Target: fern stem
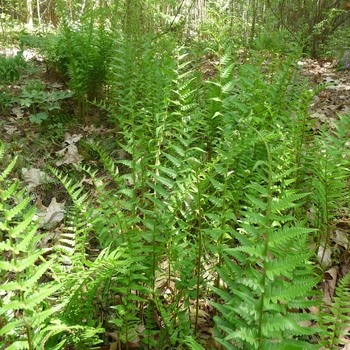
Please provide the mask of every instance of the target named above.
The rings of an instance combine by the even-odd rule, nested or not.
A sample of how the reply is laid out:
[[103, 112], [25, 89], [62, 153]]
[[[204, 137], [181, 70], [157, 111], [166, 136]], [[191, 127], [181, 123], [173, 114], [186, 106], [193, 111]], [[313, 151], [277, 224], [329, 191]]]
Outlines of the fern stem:
[[[224, 234], [224, 230], [226, 222], [226, 215], [224, 215], [223, 216], [220, 227], [221, 227], [221, 234], [219, 238], [218, 245], [219, 249], [218, 250], [218, 262], [217, 266], [220, 270], [223, 262], [222, 247]], [[225, 214], [226, 210], [227, 202], [228, 178], [229, 170], [229, 162], [230, 158], [227, 158], [225, 173], [224, 188], [222, 198], [223, 198], [222, 213]], [[215, 283], [216, 288], [220, 288], [220, 276], [218, 273], [217, 276]], [[218, 302], [219, 297], [217, 293], [215, 296], [215, 302]], [[217, 311], [215, 308], [215, 312]]]
[[35, 350], [33, 345], [32, 336], [31, 326], [30, 325], [27, 321], [25, 316], [23, 316], [24, 320], [25, 327], [26, 331], [28, 345], [28, 349], [31, 350]]
[[[328, 158], [325, 165], [325, 169], [324, 173], [325, 177], [324, 181], [325, 193], [325, 213], [323, 213], [322, 218], [322, 223], [324, 223], [325, 227], [326, 238], [322, 255], [320, 263], [322, 264], [325, 257], [326, 251], [329, 244], [330, 238], [330, 232], [329, 205], [329, 196], [328, 175], [327, 177], [328, 171], [328, 166], [327, 168], [328, 162]], [[325, 214], [325, 218], [323, 217]]]
[[197, 334], [198, 328], [199, 302], [200, 286], [201, 274], [202, 252], [203, 248], [202, 243], [203, 245], [202, 238], [202, 216], [201, 197], [200, 180], [198, 170], [199, 172], [198, 165], [196, 164], [197, 168], [196, 171], [197, 193], [197, 206], [198, 228], [198, 244], [197, 267], [197, 271], [196, 294], [196, 301], [195, 316], [194, 333]]
[[262, 292], [260, 302], [258, 330], [258, 340], [259, 344], [258, 349], [261, 349], [262, 345], [263, 314], [264, 306], [266, 283], [267, 260], [269, 240], [270, 223], [271, 215], [272, 191], [273, 182], [272, 177], [272, 159], [269, 147], [265, 139], [258, 130], [257, 131], [264, 143], [267, 152], [268, 162], [267, 161], [268, 169], [267, 200], [266, 215], [265, 213], [266, 223], [265, 238], [264, 245], [263, 256], [262, 281], [261, 285], [262, 287]]

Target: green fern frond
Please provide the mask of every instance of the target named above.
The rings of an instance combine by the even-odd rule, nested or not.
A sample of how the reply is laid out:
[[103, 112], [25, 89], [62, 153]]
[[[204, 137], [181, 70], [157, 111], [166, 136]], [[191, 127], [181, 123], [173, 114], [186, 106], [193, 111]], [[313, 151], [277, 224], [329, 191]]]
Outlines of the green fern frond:
[[[300, 320], [314, 320], [314, 315], [304, 317], [302, 313], [288, 313], [288, 305], [293, 303], [303, 305], [304, 295], [310, 295], [310, 290], [318, 283], [313, 274], [312, 267], [309, 263], [310, 253], [307, 248], [307, 236], [314, 230], [297, 223], [295, 218], [290, 214], [292, 209], [301, 207], [301, 201], [306, 195], [291, 191], [275, 184], [282, 176], [284, 185], [287, 176], [284, 171], [278, 173], [273, 170], [278, 167], [272, 160], [273, 155], [278, 155], [278, 147], [274, 149], [268, 147], [265, 136], [263, 138], [267, 153], [267, 160], [258, 160], [253, 167], [258, 173], [259, 183], [254, 183], [246, 186], [246, 197], [249, 209], [241, 213], [244, 217], [240, 221], [240, 229], [232, 230], [232, 235], [240, 244], [236, 247], [223, 249], [225, 264], [217, 270], [228, 291], [221, 291], [213, 287], [214, 291], [225, 301], [224, 305], [213, 304], [222, 314], [225, 320], [216, 320], [218, 327], [227, 335], [221, 338], [221, 343], [227, 345], [232, 342], [242, 345], [237, 348], [261, 349], [278, 340], [279, 344], [276, 348], [282, 349], [293, 336], [307, 336], [315, 332], [299, 325]], [[268, 140], [274, 140], [276, 135], [269, 135]], [[300, 276], [298, 270], [305, 271]], [[287, 174], [292, 176], [292, 171]], [[288, 181], [289, 185], [294, 182]]]
[[319, 344], [327, 347], [332, 350], [338, 349], [338, 345], [344, 342], [339, 338], [343, 335], [347, 334], [346, 326], [350, 320], [349, 312], [350, 312], [349, 304], [350, 298], [350, 290], [349, 286], [350, 280], [350, 273], [349, 273], [338, 282], [332, 304], [330, 305], [328, 310], [321, 312], [319, 320], [320, 334], [320, 339]]
[[6, 349], [36, 349], [40, 343], [39, 339], [45, 334], [45, 328], [52, 317], [56, 317], [56, 313], [62, 308], [62, 302], [52, 308], [50, 299], [63, 286], [55, 280], [46, 284], [39, 281], [47, 276], [54, 265], [54, 260], [44, 261], [44, 251], [37, 247], [42, 235], [37, 234], [37, 225], [34, 219], [36, 209], [28, 206], [31, 199], [24, 197], [19, 203], [18, 198], [24, 195], [24, 190], [18, 190], [18, 180], [10, 184], [4, 180], [7, 175], [14, 166], [12, 161], [10, 167], [6, 168], [0, 179], [1, 195], [1, 206], [0, 210], [2, 218], [3, 239], [0, 246], [0, 271], [5, 283], [0, 288], [3, 297], [0, 305], [1, 325], [0, 334], [6, 345], [10, 344]]

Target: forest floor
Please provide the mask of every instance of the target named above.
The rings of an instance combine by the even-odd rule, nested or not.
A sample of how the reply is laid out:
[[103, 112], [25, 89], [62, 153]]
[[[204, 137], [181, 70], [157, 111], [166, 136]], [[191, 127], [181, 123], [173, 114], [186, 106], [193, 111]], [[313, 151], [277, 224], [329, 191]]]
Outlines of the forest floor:
[[[29, 117], [39, 108], [39, 101], [32, 96], [32, 100], [28, 102], [29, 108], [23, 107], [16, 103], [5, 105], [0, 109], [0, 129], [1, 139], [8, 145], [5, 162], [6, 165], [14, 156], [18, 156], [17, 172], [15, 176], [22, 180], [22, 185], [27, 187], [28, 193], [32, 198], [43, 218], [42, 228], [48, 233], [42, 243], [46, 247], [52, 246], [59, 237], [63, 224], [64, 208], [69, 202], [68, 195], [62, 185], [52, 179], [52, 186], [48, 180], [41, 186], [42, 178], [52, 178], [48, 166], [53, 166], [61, 169], [70, 164], [74, 165], [84, 160], [87, 165], [97, 163], [81, 144], [82, 142], [101, 141], [112, 144], [116, 137], [113, 124], [93, 111], [84, 125], [80, 124], [75, 116], [75, 109], [72, 99], [67, 99], [61, 105], [61, 109], [57, 109], [58, 117], [53, 118], [52, 122], [40, 124], [30, 121]], [[298, 62], [301, 75], [307, 76], [314, 87], [328, 84], [314, 98], [310, 107], [310, 117], [316, 120], [314, 127], [315, 132], [325, 124], [332, 129], [332, 122], [338, 119], [338, 115], [350, 114], [350, 72], [346, 71], [338, 72], [332, 62], [308, 60]], [[21, 79], [12, 84], [8, 84], [0, 86], [0, 93], [12, 95], [13, 101], [25, 98], [21, 94], [28, 87], [40, 91], [47, 106], [46, 111], [53, 105], [51, 99], [54, 95], [50, 95], [66, 90], [65, 84], [54, 75], [47, 72], [45, 62], [39, 57], [35, 57], [30, 62], [31, 69], [27, 69]], [[349, 261], [344, 261], [336, 266], [332, 266], [328, 273], [330, 277], [323, 287], [325, 299], [331, 298], [338, 278], [344, 276], [350, 269]], [[211, 329], [213, 322], [209, 319], [202, 325], [203, 329]], [[340, 246], [345, 231], [343, 227], [338, 227]], [[86, 187], [90, 186], [89, 180], [84, 178], [80, 183]]]
[[344, 115], [349, 113], [350, 109], [350, 71], [337, 71], [334, 62], [313, 60], [309, 59], [299, 63], [303, 75], [309, 77], [310, 81], [314, 87], [325, 85], [328, 85], [314, 97], [313, 103], [310, 106], [310, 117], [317, 120], [315, 127], [318, 128], [325, 123], [332, 128], [332, 123], [338, 119], [338, 115]]

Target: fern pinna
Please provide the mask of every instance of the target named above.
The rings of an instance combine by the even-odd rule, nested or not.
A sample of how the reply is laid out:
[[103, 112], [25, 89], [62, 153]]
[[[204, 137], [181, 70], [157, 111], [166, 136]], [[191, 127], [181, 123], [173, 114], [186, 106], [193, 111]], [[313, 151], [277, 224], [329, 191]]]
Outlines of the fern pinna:
[[301, 322], [314, 320], [314, 316], [304, 311], [309, 306], [316, 302], [310, 299], [313, 294], [312, 289], [317, 283], [312, 266], [309, 262], [311, 253], [308, 247], [308, 234], [313, 230], [298, 222], [292, 215], [292, 209], [301, 205], [300, 201], [307, 195], [281, 188], [284, 173], [272, 167], [279, 162], [274, 156], [279, 154], [278, 147], [271, 152], [264, 136], [264, 142], [267, 152], [267, 162], [257, 162], [255, 170], [260, 182], [249, 185], [246, 190], [247, 202], [246, 210], [242, 211], [238, 229], [231, 228], [230, 232], [238, 244], [234, 247], [227, 247], [224, 251], [224, 264], [218, 271], [223, 283], [223, 288], [211, 287], [221, 298], [223, 303], [212, 303], [222, 315], [216, 317], [217, 333], [217, 341], [227, 349], [312, 349], [317, 348], [305, 340], [305, 336], [312, 335], [314, 330], [301, 326]]

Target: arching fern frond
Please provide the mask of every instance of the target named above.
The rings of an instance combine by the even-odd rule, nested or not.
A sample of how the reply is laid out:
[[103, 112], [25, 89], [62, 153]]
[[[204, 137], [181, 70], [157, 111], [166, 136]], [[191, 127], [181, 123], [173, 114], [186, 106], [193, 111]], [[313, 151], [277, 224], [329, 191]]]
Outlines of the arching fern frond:
[[255, 183], [247, 186], [247, 209], [243, 211], [239, 229], [232, 229], [232, 234], [240, 244], [236, 247], [223, 249], [224, 263], [218, 270], [219, 275], [227, 290], [222, 290], [217, 287], [211, 287], [224, 301], [223, 305], [219, 303], [212, 303], [223, 315], [216, 318], [217, 327], [226, 335], [217, 339], [226, 349], [317, 349], [314, 345], [306, 343], [294, 337], [312, 335], [316, 330], [300, 326], [300, 322], [314, 320], [314, 316], [305, 312], [293, 313], [289, 311], [290, 305], [298, 305], [301, 310], [306, 297], [312, 297], [312, 289], [319, 281], [314, 275], [310, 260], [307, 237], [313, 230], [300, 224], [291, 214], [286, 222], [284, 212], [291, 212], [292, 208], [300, 206], [304, 195], [287, 191], [277, 185], [281, 180], [274, 168], [278, 165], [271, 161], [275, 154], [270, 151], [270, 147], [265, 143], [268, 161], [257, 162], [256, 168], [259, 173], [259, 184]]
[[[0, 255], [0, 273], [3, 283], [0, 287], [1, 298], [0, 303], [0, 343], [8, 349], [35, 349], [40, 348], [42, 340], [48, 333], [47, 327], [61, 309], [63, 305], [60, 301], [54, 306], [53, 299], [61, 285], [55, 279], [50, 282], [41, 281], [47, 279], [54, 264], [54, 255], [47, 261], [44, 256], [45, 251], [39, 247], [40, 238], [44, 237], [36, 232], [38, 224], [35, 218], [36, 208], [29, 206], [30, 198], [24, 197], [21, 202], [17, 202], [24, 194], [24, 190], [18, 191], [19, 180], [9, 183], [6, 179], [15, 165], [15, 159], [0, 173], [0, 228], [1, 232]], [[0, 140], [0, 156], [4, 155], [4, 145]]]
[[345, 343], [340, 337], [348, 334], [347, 328], [350, 321], [350, 309], [349, 305], [350, 301], [350, 290], [349, 286], [350, 282], [350, 272], [344, 277], [343, 277], [337, 285], [335, 293], [331, 305], [325, 305], [325, 310], [319, 314], [320, 338], [319, 344], [328, 349], [334, 350], [339, 349], [339, 345]]

